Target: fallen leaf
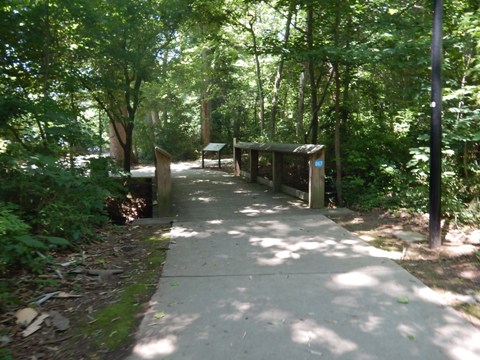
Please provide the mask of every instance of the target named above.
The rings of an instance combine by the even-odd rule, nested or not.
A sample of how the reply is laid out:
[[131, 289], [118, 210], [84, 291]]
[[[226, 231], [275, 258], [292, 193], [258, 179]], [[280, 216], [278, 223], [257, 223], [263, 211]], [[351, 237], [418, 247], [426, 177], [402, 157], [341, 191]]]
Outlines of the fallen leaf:
[[16, 319], [17, 317], [16, 323], [21, 326], [26, 327], [31, 324], [34, 319], [38, 316], [38, 312], [32, 308], [25, 308], [20, 310], [18, 310], [15, 314]]
[[49, 317], [49, 314], [45, 313], [41, 313], [36, 319], [36, 320], [23, 331], [22, 334], [23, 337], [27, 337], [39, 330], [45, 319]]
[[409, 298], [406, 296], [400, 296], [397, 298], [397, 302], [403, 304], [408, 304], [409, 302]]
[[53, 311], [49, 313], [52, 318], [52, 321], [53, 325], [56, 329], [60, 331], [64, 331], [70, 328], [70, 323], [69, 319], [65, 317], [58, 312], [57, 311]]
[[154, 317], [157, 319], [163, 319], [161, 318], [165, 317], [166, 314], [162, 311], [163, 312], [159, 312], [155, 313]]
[[415, 338], [415, 336], [410, 334], [408, 334], [407, 337], [409, 340], [414, 340]]

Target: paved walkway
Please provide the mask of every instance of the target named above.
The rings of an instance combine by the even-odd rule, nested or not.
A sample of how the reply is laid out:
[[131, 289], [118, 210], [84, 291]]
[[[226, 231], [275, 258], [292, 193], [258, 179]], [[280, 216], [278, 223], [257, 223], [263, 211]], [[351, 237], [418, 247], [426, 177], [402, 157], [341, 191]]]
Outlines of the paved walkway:
[[[152, 298], [150, 307], [142, 322], [130, 360], [159, 359], [229, 360], [234, 359], [271, 360], [322, 359], [356, 359], [360, 360], [411, 359], [480, 359], [480, 332], [451, 309], [442, 305], [433, 292], [392, 261], [382, 257], [382, 252], [371, 247], [315, 210], [306, 209], [304, 204], [285, 195], [275, 194], [262, 185], [252, 184], [218, 171], [182, 167], [173, 169], [176, 217], [170, 249], [157, 292]], [[409, 298], [405, 305], [398, 301], [400, 297]]]

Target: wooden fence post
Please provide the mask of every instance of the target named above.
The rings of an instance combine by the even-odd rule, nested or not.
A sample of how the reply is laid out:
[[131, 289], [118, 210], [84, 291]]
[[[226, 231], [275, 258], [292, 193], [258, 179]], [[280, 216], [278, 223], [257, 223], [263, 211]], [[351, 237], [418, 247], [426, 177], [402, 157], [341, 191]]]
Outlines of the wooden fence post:
[[171, 155], [163, 149], [157, 147], [155, 148], [156, 164], [157, 192], [158, 212], [158, 217], [167, 217], [171, 215], [171, 200], [172, 194], [171, 171], [170, 167], [171, 163]]
[[236, 148], [235, 146], [237, 142], [236, 138], [234, 138], [233, 141], [233, 156], [234, 176], [240, 176], [241, 174], [241, 150], [240, 148]]
[[325, 161], [324, 150], [322, 149], [310, 155], [309, 162], [309, 208], [315, 209], [324, 208], [325, 186], [324, 184], [325, 180]]

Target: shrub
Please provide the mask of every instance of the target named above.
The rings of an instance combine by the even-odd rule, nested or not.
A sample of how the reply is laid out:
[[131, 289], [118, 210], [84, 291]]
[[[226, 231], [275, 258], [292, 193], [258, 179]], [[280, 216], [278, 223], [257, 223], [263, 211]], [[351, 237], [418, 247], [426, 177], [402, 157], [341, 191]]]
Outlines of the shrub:
[[46, 156], [35, 156], [23, 161], [17, 161], [15, 166], [6, 166], [6, 161], [0, 162], [4, 167], [0, 168], [0, 176], [6, 180], [0, 188], [0, 198], [5, 202], [15, 204], [20, 211], [21, 219], [30, 226], [30, 234], [66, 238], [73, 243], [92, 239], [94, 227], [104, 225], [108, 220], [104, 201], [113, 191], [113, 182], [106, 176], [102, 176], [98, 173], [88, 176], [86, 168], [65, 169], [55, 158]]
[[30, 226], [14, 213], [16, 207], [11, 204], [0, 203], [0, 247], [2, 251], [0, 253], [0, 272], [3, 273], [10, 268], [16, 268], [20, 266], [36, 272], [40, 272], [49, 259], [48, 255], [48, 251], [55, 249], [60, 246], [65, 246], [70, 244], [67, 240], [57, 237], [37, 235], [29, 234]]

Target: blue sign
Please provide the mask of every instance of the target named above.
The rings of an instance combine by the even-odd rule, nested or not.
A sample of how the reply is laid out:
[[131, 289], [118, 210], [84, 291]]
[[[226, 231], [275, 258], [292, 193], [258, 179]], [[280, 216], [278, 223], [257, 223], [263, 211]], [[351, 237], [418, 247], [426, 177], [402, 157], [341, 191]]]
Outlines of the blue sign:
[[321, 169], [323, 166], [323, 160], [321, 159], [316, 159], [314, 163], [315, 168]]

